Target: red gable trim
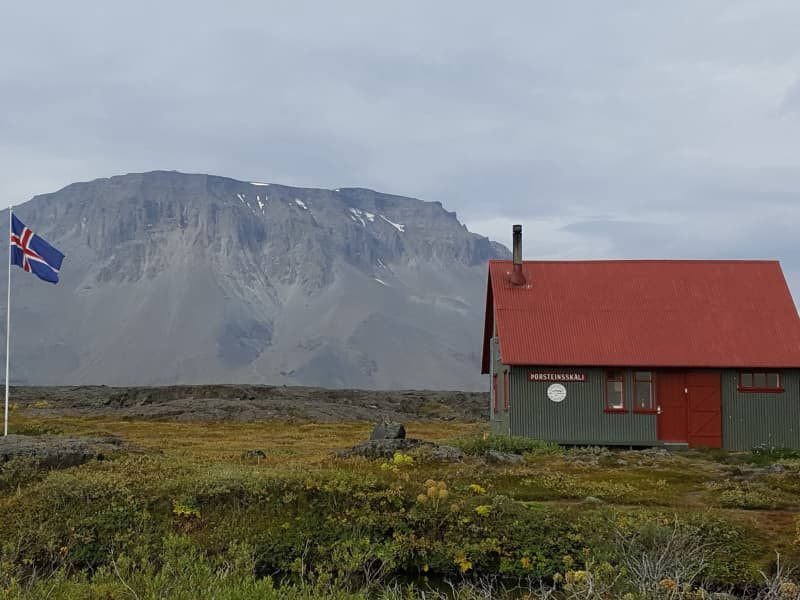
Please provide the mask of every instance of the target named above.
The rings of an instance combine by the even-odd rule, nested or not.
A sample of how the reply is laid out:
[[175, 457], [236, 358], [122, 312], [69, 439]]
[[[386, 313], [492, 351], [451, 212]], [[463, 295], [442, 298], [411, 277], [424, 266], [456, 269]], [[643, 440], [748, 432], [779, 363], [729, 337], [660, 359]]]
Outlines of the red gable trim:
[[512, 287], [507, 279], [511, 269], [511, 261], [490, 261], [484, 341], [484, 372], [488, 372], [489, 339], [494, 326], [501, 341], [502, 363], [516, 365], [646, 366], [659, 367], [751, 367], [800, 368], [800, 320], [778, 261], [626, 261], [524, 262], [523, 269], [528, 285]]

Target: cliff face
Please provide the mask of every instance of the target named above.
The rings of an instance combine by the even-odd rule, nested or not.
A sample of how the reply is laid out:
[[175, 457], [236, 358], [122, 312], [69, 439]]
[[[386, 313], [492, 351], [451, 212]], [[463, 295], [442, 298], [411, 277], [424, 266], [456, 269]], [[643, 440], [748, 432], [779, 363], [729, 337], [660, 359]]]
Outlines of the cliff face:
[[485, 388], [479, 369], [487, 259], [509, 257], [508, 249], [470, 232], [439, 204], [361, 189], [320, 190], [243, 182], [215, 176], [153, 172], [73, 184], [55, 193], [38, 196], [14, 210], [24, 222], [67, 254], [58, 286], [49, 286], [20, 271], [12, 273], [12, 382], [50, 385], [77, 384], [258, 383], [316, 385], [330, 387], [469, 389]]

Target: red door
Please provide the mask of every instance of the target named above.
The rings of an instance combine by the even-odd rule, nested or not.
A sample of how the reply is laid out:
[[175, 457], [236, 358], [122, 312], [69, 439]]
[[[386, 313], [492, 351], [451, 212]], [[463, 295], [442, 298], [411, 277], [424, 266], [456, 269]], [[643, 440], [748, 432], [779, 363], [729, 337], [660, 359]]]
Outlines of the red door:
[[656, 377], [657, 383], [657, 390], [656, 400], [658, 405], [657, 428], [657, 436], [659, 441], [670, 442], [687, 443], [689, 439], [688, 432], [688, 402], [686, 390], [686, 374], [682, 372], [659, 372]]
[[691, 372], [686, 374], [686, 386], [688, 398], [689, 418], [688, 427], [689, 431], [688, 442], [691, 447], [702, 446], [712, 448], [721, 448], [721, 380], [719, 372]]

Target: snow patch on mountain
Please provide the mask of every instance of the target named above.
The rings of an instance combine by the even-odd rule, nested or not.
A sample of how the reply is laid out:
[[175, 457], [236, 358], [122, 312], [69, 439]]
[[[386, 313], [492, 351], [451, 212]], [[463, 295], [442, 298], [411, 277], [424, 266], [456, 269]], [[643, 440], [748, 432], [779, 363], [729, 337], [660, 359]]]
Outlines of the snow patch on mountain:
[[405, 232], [405, 225], [403, 224], [396, 223], [392, 221], [383, 215], [379, 215], [382, 219], [391, 225], [401, 233]]
[[351, 213], [351, 219], [362, 224], [362, 226], [366, 227], [366, 222], [365, 222], [363, 214], [361, 210], [354, 208], [350, 208], [349, 210]]

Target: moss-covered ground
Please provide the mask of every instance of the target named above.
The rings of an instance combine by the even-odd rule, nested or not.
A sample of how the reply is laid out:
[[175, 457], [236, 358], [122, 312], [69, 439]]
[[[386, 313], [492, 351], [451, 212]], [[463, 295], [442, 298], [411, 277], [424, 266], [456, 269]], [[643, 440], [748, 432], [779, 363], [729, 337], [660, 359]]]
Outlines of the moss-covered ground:
[[[136, 421], [90, 418], [15, 419], [11, 431], [51, 435], [120, 436], [132, 449], [64, 471], [41, 471], [31, 459], [13, 459], [0, 469], [0, 598], [285, 598], [444, 597], [437, 582], [458, 580], [460, 597], [499, 597], [498, 586], [517, 589], [508, 596], [583, 598], [701, 598], [710, 589], [754, 597], [775, 588], [775, 598], [800, 598], [788, 569], [800, 563], [800, 457], [790, 452], [727, 453], [716, 451], [611, 450], [600, 448], [562, 448], [533, 441], [484, 438], [482, 425], [453, 422], [406, 423], [407, 436], [460, 446], [467, 454], [461, 463], [435, 462], [423, 451], [386, 460], [336, 457], [335, 453], [369, 437], [370, 424], [205, 423]], [[482, 455], [486, 448], [521, 451], [526, 460], [519, 464], [492, 463]]]

